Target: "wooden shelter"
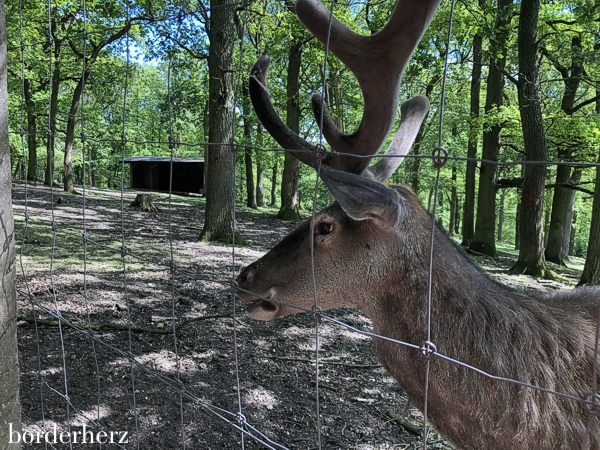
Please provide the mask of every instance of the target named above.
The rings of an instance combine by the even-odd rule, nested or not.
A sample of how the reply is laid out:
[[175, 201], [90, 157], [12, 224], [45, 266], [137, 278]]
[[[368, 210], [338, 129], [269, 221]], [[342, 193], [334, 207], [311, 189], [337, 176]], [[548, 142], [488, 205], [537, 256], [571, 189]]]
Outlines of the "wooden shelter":
[[[166, 192], [169, 192], [169, 185], [171, 166], [171, 157], [143, 156], [134, 156], [123, 159], [124, 163], [130, 164], [130, 189], [141, 189]], [[203, 188], [204, 176], [204, 158], [194, 158], [174, 157], [172, 161], [173, 167], [172, 188], [172, 192], [189, 193], [200, 193]]]

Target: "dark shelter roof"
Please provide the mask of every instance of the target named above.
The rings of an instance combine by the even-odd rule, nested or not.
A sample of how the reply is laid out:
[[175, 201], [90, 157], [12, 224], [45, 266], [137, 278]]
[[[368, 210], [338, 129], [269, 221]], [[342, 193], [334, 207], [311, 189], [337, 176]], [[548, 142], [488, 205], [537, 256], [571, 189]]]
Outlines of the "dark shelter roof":
[[[170, 162], [172, 157], [166, 156], [132, 156], [127, 158], [122, 161], [126, 163], [141, 162]], [[173, 157], [173, 162], [180, 163], [204, 163], [204, 158], [184, 157]]]

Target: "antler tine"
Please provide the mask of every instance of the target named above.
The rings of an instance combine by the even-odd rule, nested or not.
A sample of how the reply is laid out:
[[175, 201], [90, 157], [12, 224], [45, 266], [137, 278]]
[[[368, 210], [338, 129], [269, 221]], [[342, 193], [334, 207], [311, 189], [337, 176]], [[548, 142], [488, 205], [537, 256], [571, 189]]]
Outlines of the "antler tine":
[[396, 157], [383, 157], [376, 163], [365, 169], [364, 176], [377, 181], [385, 181], [391, 176], [403, 161], [405, 156], [409, 151], [419, 131], [421, 125], [429, 109], [430, 103], [426, 96], [417, 96], [404, 102], [401, 107], [401, 124], [393, 139], [385, 153], [386, 156], [397, 155]]
[[249, 80], [249, 90], [251, 100], [258, 118], [273, 138], [285, 149], [290, 150], [295, 157], [302, 162], [313, 167], [317, 159], [317, 148], [301, 138], [294, 132], [283, 122], [271, 103], [266, 85], [266, 74], [270, 61], [269, 55], [263, 54], [258, 60], [252, 68]]
[[[364, 156], [375, 155], [387, 136], [394, 121], [401, 77], [405, 66], [425, 31], [441, 0], [398, 0], [390, 18], [385, 27], [379, 32], [370, 36], [363, 36], [353, 32], [333, 17], [328, 49], [348, 67], [357, 79], [362, 91], [365, 105], [362, 120], [357, 130], [351, 134], [343, 134], [335, 125], [325, 106], [323, 113], [323, 133], [327, 141], [336, 152]], [[299, 0], [296, 4], [296, 12], [299, 18], [312, 34], [322, 42], [326, 43], [330, 12], [317, 0]], [[370, 159], [338, 155], [328, 163], [332, 167], [359, 174], [368, 166]], [[323, 100], [320, 95], [314, 95], [312, 101], [314, 116], [320, 121]]]

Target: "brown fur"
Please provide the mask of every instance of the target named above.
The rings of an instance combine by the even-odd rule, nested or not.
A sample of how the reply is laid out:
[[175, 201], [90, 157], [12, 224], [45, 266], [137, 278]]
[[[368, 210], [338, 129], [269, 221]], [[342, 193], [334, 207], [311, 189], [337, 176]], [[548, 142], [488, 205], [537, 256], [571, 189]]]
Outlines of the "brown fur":
[[[514, 379], [581, 398], [591, 390], [596, 320], [600, 303], [600, 287], [591, 287], [559, 292], [544, 296], [513, 290], [490, 279], [439, 230], [435, 230], [431, 337], [440, 353], [469, 364], [496, 376]], [[431, 218], [408, 188], [396, 186], [403, 210], [394, 227], [376, 217], [371, 220], [352, 220], [337, 203], [317, 214], [315, 225], [315, 272], [319, 306], [324, 309], [356, 305], [373, 321], [374, 333], [420, 346], [426, 338], [427, 286]], [[428, 418], [437, 430], [461, 449], [485, 450], [580, 449], [588, 420], [582, 404], [513, 384], [494, 380], [439, 358], [432, 358], [429, 387]], [[310, 224], [306, 221], [263, 257], [243, 270], [237, 279], [242, 289], [310, 310], [313, 304], [310, 264]], [[419, 351], [375, 337], [375, 349], [380, 361], [421, 410], [424, 403], [425, 362]], [[249, 315], [263, 321], [298, 312], [289, 307], [261, 301], [248, 307]], [[600, 449], [600, 427], [598, 419], [592, 419], [588, 449]], [[320, 235], [319, 224], [333, 225], [333, 232]], [[253, 301], [257, 296], [240, 292], [241, 299]]]

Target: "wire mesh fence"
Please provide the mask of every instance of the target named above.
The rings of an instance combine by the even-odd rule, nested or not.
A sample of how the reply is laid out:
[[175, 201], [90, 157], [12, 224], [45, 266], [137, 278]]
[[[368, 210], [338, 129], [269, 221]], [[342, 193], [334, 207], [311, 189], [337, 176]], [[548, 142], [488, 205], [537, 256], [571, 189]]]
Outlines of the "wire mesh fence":
[[[216, 146], [230, 148], [233, 161], [236, 152], [249, 147], [235, 142], [237, 118], [231, 117], [231, 139], [225, 143], [179, 143], [173, 134], [170, 91], [172, 67], [170, 59], [167, 80], [169, 135], [165, 140], [133, 141], [126, 136], [128, 85], [130, 69], [130, 36], [124, 34], [126, 67], [120, 138], [94, 138], [87, 135], [85, 87], [81, 88], [80, 137], [83, 174], [80, 198], [64, 200], [54, 186], [43, 188], [15, 182], [15, 210], [21, 233], [19, 254], [20, 272], [18, 291], [21, 306], [29, 311], [19, 317], [30, 325], [21, 339], [21, 361], [25, 391], [37, 391], [38, 403], [24, 403], [23, 420], [30, 435], [23, 434], [23, 442], [32, 445], [42, 444], [47, 448], [73, 448], [91, 436], [97, 448], [183, 448], [238, 447], [245, 448], [337, 447], [329, 431], [335, 426], [347, 427], [326, 416], [323, 389], [346, 389], [330, 385], [326, 365], [339, 363], [349, 370], [376, 369], [380, 385], [385, 385], [383, 372], [375, 361], [363, 362], [321, 356], [331, 333], [351, 333], [345, 346], [368, 337], [418, 351], [426, 368], [422, 385], [424, 394], [423, 419], [425, 439], [412, 445], [439, 449], [439, 438], [427, 432], [429, 373], [431, 361], [446, 361], [499, 383], [506, 383], [569, 400], [589, 414], [582, 447], [597, 419], [596, 357], [588, 393], [578, 396], [526, 380], [510, 379], [437, 351], [431, 325], [434, 267], [439, 256], [434, 253], [435, 219], [440, 170], [450, 160], [507, 166], [544, 165], [599, 166], [588, 162], [535, 161], [501, 162], [451, 156], [443, 147], [443, 110], [441, 106], [438, 146], [431, 155], [407, 155], [403, 158], [432, 159], [436, 172], [428, 258], [427, 333], [420, 342], [408, 342], [373, 332], [369, 324], [351, 313], [326, 314], [319, 310], [319, 287], [316, 283], [314, 253], [311, 260], [314, 307], [304, 308], [245, 290], [235, 281], [241, 267], [251, 262], [259, 253], [236, 248], [235, 226], [230, 247], [218, 250], [202, 244], [188, 245], [200, 231], [189, 222], [202, 223], [197, 209], [202, 201], [175, 199], [171, 191], [161, 201], [167, 211], [161, 217], [133, 213], [125, 206], [132, 195], [126, 191], [125, 159], [130, 143], [153, 144], [171, 152], [171, 184], [175, 145], [197, 148]], [[303, 336], [303, 345], [312, 337], [311, 358], [260, 354], [268, 336], [269, 327], [257, 339], [241, 317], [237, 292], [302, 311], [305, 330], [293, 330]], [[86, 186], [86, 147], [90, 142], [116, 144], [121, 150], [120, 190], [117, 194]], [[275, 399], [267, 387], [272, 380], [259, 367], [271, 368], [264, 356], [273, 360], [308, 362], [308, 366], [296, 372], [289, 398]], [[232, 223], [252, 229], [251, 218], [238, 210], [233, 180]], [[86, 29], [86, 4], [84, 0], [82, 20], [82, 78], [87, 77], [86, 60], [88, 36]], [[229, 391], [202, 381], [207, 369], [225, 378]], [[277, 413], [297, 401], [306, 410], [300, 419]], [[20, 119], [22, 157], [27, 160], [23, 94]], [[52, 33], [48, 34], [49, 94], [52, 100]], [[48, 103], [48, 139], [56, 132], [51, 120], [53, 103]], [[21, 45], [21, 78], [25, 80], [26, 45]], [[186, 296], [202, 306], [192, 312], [185, 309]], [[299, 421], [310, 424], [299, 440], [295, 436]], [[319, 177], [317, 176], [311, 225], [314, 229]], [[48, 30], [52, 29], [52, 2], [48, 2]], [[34, 441], [38, 430], [44, 437], [53, 434], [53, 440]], [[380, 444], [370, 444], [368, 434], [363, 448], [387, 448]], [[112, 422], [115, 415], [127, 417], [116, 428]], [[159, 438], [155, 436], [162, 426], [171, 429]], [[248, 2], [219, 5], [244, 8]], [[238, 78], [245, 73], [241, 55]], [[211, 369], [207, 368], [216, 357], [221, 360]], [[201, 341], [205, 348], [194, 347], [194, 340]], [[356, 403], [371, 401], [356, 395]], [[269, 419], [256, 405], [269, 410]], [[26, 13], [21, 10], [21, 33]], [[275, 242], [281, 230], [269, 237]], [[259, 151], [284, 151], [255, 147]], [[309, 397], [299, 401], [292, 394]], [[58, 431], [67, 433], [65, 442]], [[207, 432], [212, 439], [201, 440]], [[47, 263], [39, 263], [42, 253]], [[323, 83], [327, 69], [325, 60]]]

